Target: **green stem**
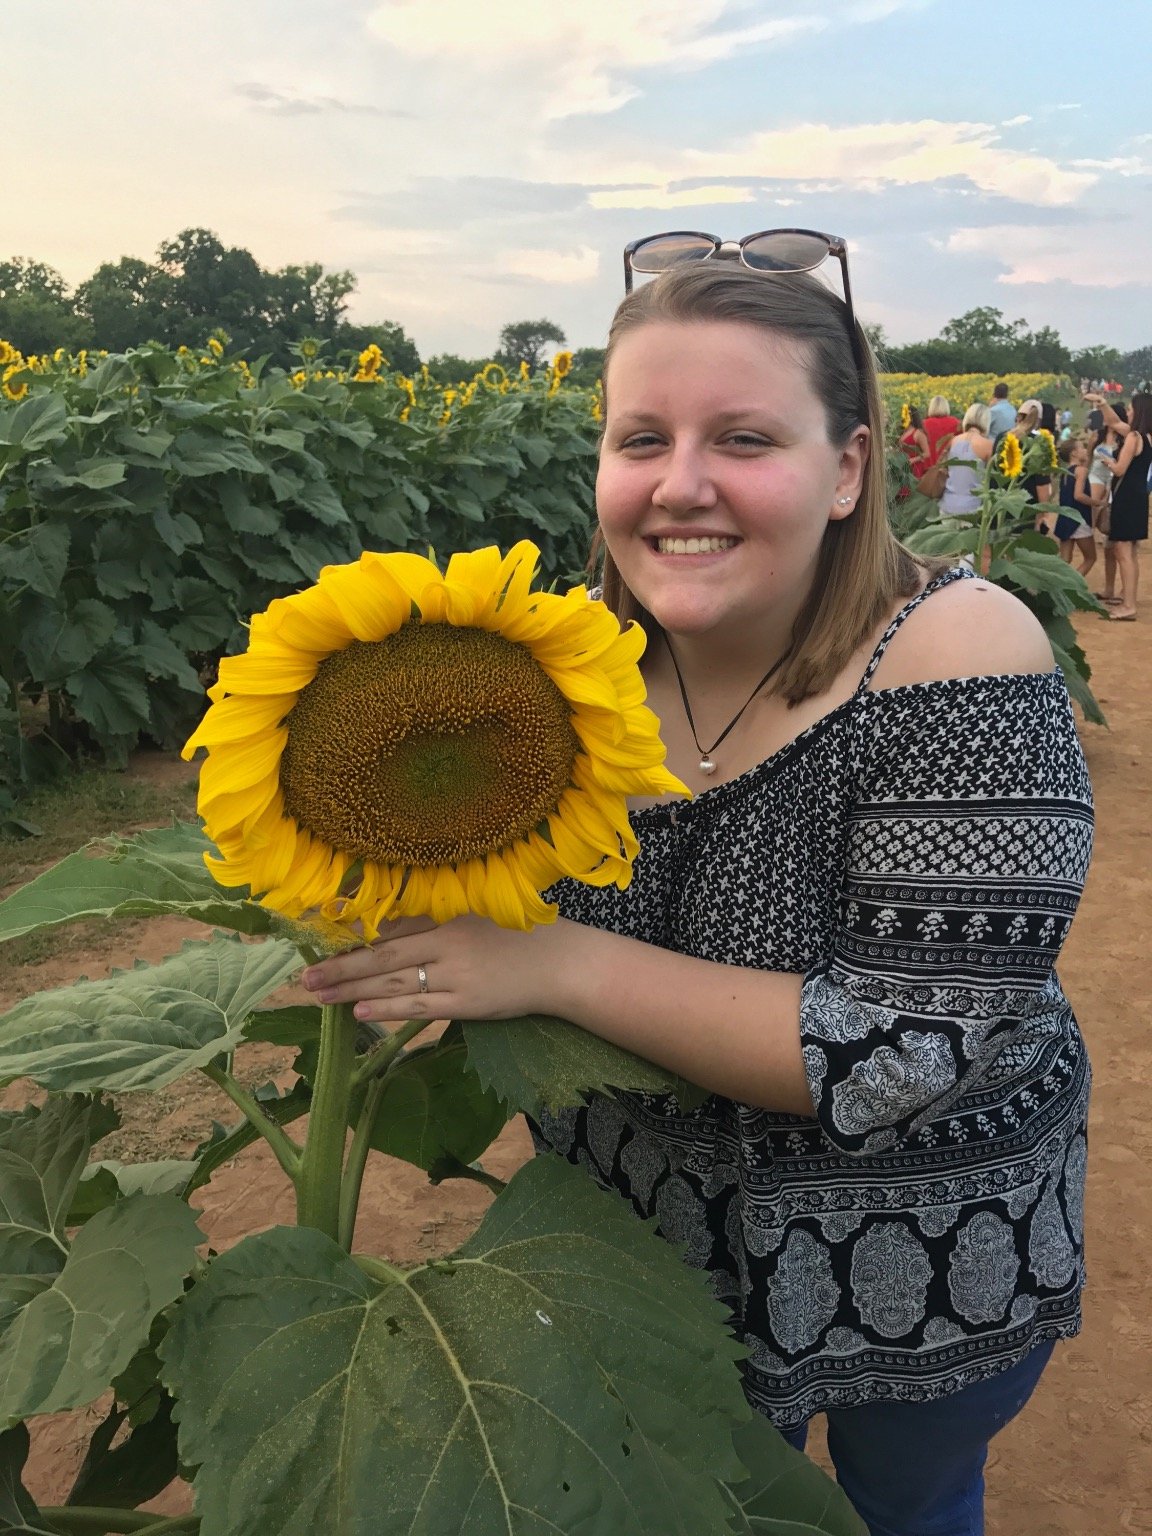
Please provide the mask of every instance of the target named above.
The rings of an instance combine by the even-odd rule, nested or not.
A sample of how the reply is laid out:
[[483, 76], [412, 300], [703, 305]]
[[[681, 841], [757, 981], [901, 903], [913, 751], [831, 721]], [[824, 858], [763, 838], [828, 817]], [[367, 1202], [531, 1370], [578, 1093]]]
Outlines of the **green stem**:
[[364, 1174], [368, 1155], [371, 1149], [371, 1135], [379, 1105], [387, 1082], [386, 1074], [373, 1078], [367, 1089], [345, 1168], [340, 1199], [340, 1222], [339, 1239], [341, 1246], [350, 1251], [352, 1246]]
[[110, 1533], [127, 1536], [131, 1533], [147, 1533], [151, 1536], [175, 1536], [179, 1533], [192, 1533], [199, 1530], [200, 1518], [194, 1515], [166, 1518], [145, 1511], [69, 1505], [45, 1507], [40, 1511], [51, 1525], [66, 1536], [106, 1536]]
[[301, 1170], [301, 1150], [282, 1128], [266, 1115], [257, 1100], [226, 1071], [215, 1063], [210, 1063], [201, 1069], [205, 1075], [226, 1093], [256, 1130], [268, 1143], [285, 1173], [297, 1184]]
[[435, 1182], [442, 1183], [450, 1179], [459, 1179], [478, 1183], [496, 1195], [502, 1193], [507, 1186], [507, 1182], [494, 1175], [488, 1173], [479, 1167], [462, 1164], [459, 1168], [442, 1176]]
[[413, 1019], [406, 1022], [399, 1027], [376, 1049], [362, 1059], [355, 1072], [353, 1080], [355, 1086], [384, 1074], [408, 1042], [429, 1027], [434, 1021], [429, 1019], [419, 1020]]
[[309, 1116], [308, 1133], [297, 1181], [297, 1224], [314, 1227], [338, 1242], [340, 1233], [341, 1187], [355, 1059], [355, 1022], [350, 1004], [336, 1004], [323, 1006], [319, 1057]]
[[364, 1255], [353, 1255], [353, 1262], [367, 1275], [383, 1283], [405, 1283], [407, 1278], [406, 1273], [400, 1269], [377, 1257]]

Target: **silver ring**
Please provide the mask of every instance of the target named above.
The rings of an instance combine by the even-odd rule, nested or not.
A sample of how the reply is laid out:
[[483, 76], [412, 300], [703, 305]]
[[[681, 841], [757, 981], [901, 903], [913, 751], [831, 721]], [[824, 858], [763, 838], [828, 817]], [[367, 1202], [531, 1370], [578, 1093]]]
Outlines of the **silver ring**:
[[417, 968], [417, 972], [420, 994], [427, 994], [429, 990], [428, 978], [426, 969], [423, 964], [418, 964]]

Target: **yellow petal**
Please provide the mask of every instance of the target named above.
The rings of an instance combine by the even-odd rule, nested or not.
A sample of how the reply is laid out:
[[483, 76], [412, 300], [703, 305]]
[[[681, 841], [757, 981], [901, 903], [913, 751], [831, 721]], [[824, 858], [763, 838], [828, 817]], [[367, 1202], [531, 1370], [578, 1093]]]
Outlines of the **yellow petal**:
[[197, 729], [185, 744], [181, 755], [188, 761], [199, 748], [214, 748], [235, 744], [278, 727], [290, 712], [298, 696], [294, 694], [280, 694], [251, 699], [228, 696], [209, 708]]

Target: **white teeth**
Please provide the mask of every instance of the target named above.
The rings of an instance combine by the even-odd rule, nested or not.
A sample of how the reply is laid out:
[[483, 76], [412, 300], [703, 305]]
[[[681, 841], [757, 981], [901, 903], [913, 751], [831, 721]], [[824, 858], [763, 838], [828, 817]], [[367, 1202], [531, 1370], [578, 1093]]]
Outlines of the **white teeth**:
[[671, 538], [661, 537], [656, 540], [657, 549], [662, 554], [680, 555], [717, 552], [734, 547], [740, 540], [730, 537], [707, 537]]

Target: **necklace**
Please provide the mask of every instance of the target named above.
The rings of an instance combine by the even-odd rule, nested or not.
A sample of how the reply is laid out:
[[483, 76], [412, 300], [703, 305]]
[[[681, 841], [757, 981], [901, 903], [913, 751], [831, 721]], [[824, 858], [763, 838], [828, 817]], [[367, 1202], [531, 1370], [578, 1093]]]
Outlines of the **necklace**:
[[717, 765], [712, 755], [732, 731], [756, 696], [779, 670], [791, 653], [791, 647], [783, 653], [758, 683], [740, 709], [710, 748], [704, 750], [699, 741], [684, 681], [672, 647], [665, 634], [665, 643], [675, 671], [686, 716], [697, 750], [700, 754], [699, 771], [708, 777], [715, 773]]

